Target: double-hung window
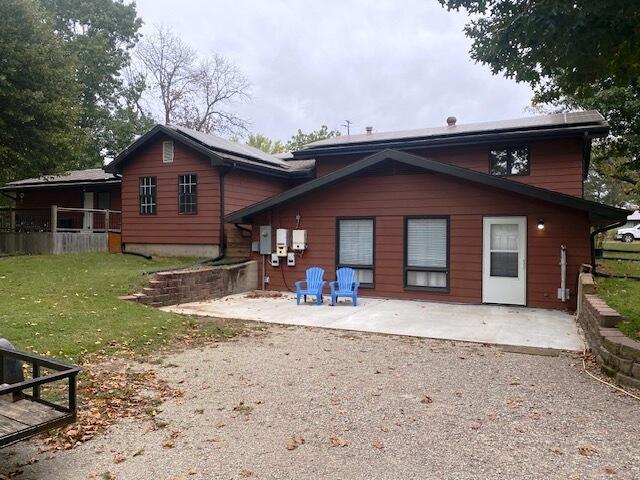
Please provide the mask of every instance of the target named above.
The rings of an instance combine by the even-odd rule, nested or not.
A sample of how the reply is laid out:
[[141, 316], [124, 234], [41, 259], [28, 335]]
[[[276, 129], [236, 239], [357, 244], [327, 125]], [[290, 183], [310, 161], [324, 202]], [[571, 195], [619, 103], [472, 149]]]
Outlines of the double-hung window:
[[151, 176], [139, 177], [139, 210], [140, 214], [155, 214], [157, 207], [157, 181], [156, 177]]
[[197, 174], [186, 174], [184, 175], [179, 175], [178, 184], [179, 182], [179, 196], [178, 200], [179, 204], [179, 213], [184, 214], [193, 214], [197, 213]]
[[529, 148], [525, 146], [519, 146], [515, 147], [509, 147], [492, 149], [489, 153], [489, 174], [497, 176], [516, 176], [529, 175], [530, 167], [530, 159]]
[[362, 286], [374, 286], [374, 260], [375, 222], [373, 218], [339, 218], [337, 221], [337, 260], [338, 268], [343, 267], [348, 267], [353, 268], [356, 272], [356, 277]]
[[445, 217], [423, 217], [419, 218], [406, 218], [405, 222], [405, 286], [409, 288], [418, 288], [437, 291], [446, 291], [448, 287], [449, 263], [449, 219]]

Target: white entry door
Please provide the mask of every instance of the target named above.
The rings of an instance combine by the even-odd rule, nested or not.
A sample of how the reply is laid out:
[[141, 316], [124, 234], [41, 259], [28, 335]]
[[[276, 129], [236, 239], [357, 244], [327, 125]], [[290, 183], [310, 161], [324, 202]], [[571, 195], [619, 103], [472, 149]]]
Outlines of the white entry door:
[[522, 305], [526, 305], [526, 254], [527, 222], [526, 217], [484, 217], [483, 222], [483, 274], [482, 295], [484, 303], [492, 303]]
[[[83, 209], [94, 209], [94, 192], [84, 192], [84, 202]], [[83, 228], [86, 230], [93, 230], [93, 212], [84, 212]]]

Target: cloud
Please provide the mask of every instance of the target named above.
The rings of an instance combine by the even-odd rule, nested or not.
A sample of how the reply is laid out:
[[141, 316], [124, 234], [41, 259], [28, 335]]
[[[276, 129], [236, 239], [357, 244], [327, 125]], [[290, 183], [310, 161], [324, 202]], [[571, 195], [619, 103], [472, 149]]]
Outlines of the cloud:
[[383, 131], [443, 125], [447, 116], [454, 115], [463, 123], [525, 116], [532, 94], [527, 86], [491, 74], [487, 67], [474, 63], [469, 56], [470, 42], [461, 30], [468, 19], [464, 13], [448, 12], [434, 0], [344, 0], [312, 1], [290, 0], [182, 0], [177, 7], [174, 0], [137, 0], [138, 12], [145, 22], [144, 32], [154, 24], [167, 24], [203, 54], [218, 52], [238, 65], [252, 82], [252, 100], [236, 107], [238, 112], [251, 120], [252, 130], [285, 141], [299, 128], [310, 130], [325, 124], [332, 128], [339, 128], [347, 118], [353, 122], [352, 132], [361, 133], [368, 124], [377, 131]]

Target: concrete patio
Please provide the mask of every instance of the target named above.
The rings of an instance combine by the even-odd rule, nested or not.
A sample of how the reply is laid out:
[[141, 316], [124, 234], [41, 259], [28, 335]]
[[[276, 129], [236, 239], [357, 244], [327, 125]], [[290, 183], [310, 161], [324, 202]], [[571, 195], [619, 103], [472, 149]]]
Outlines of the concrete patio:
[[573, 316], [559, 311], [507, 306], [450, 304], [431, 302], [370, 298], [361, 298], [356, 308], [345, 300], [332, 308], [327, 301], [321, 306], [311, 302], [297, 306], [293, 294], [273, 294], [264, 296], [254, 293], [234, 295], [210, 301], [189, 303], [162, 308], [176, 313], [248, 320], [273, 323], [411, 336], [483, 343], [513, 347], [531, 351], [538, 349], [554, 351], [582, 351], [583, 345]]

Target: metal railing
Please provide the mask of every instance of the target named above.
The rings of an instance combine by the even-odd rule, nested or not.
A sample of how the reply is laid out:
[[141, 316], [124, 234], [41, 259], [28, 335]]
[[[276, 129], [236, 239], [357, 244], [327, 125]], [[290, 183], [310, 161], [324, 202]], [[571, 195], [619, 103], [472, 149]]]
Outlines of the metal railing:
[[[27, 426], [23, 429], [5, 434], [0, 433], [0, 447], [3, 447], [41, 432], [74, 422], [77, 414], [76, 379], [77, 375], [80, 371], [79, 367], [33, 354], [0, 347], [0, 379], [5, 378], [4, 371], [5, 358], [13, 358], [30, 364], [32, 369], [32, 378], [18, 383], [0, 386], [0, 397], [11, 394], [21, 399], [26, 399], [49, 407], [64, 414], [42, 422]], [[41, 386], [61, 382], [68, 380], [67, 397], [67, 405], [46, 400], [41, 397]], [[41, 371], [44, 367], [55, 372], [41, 377]], [[31, 394], [26, 393], [25, 390], [31, 390]], [[38, 416], [34, 412], [34, 417]]]
[[48, 208], [26, 209], [6, 208], [0, 207], [0, 231], [25, 233], [34, 232], [47, 232], [51, 230], [51, 210]]

